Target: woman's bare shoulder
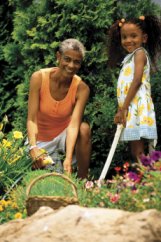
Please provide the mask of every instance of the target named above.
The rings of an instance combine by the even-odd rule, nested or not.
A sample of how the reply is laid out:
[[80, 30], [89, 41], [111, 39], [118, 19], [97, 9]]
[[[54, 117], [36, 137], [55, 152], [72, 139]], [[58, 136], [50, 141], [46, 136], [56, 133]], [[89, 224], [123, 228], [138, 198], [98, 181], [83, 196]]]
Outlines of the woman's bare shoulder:
[[33, 72], [31, 76], [31, 79], [38, 79], [42, 77], [42, 75], [41, 70], [40, 70]]
[[90, 91], [90, 89], [88, 85], [82, 80], [81, 80], [78, 86], [78, 90], [81, 92], [85, 92], [89, 93]]
[[36, 87], [40, 88], [41, 87], [42, 79], [42, 74], [40, 70], [33, 72], [33, 74], [31, 76], [30, 81], [30, 85], [32, 85], [34, 87], [38, 86]]

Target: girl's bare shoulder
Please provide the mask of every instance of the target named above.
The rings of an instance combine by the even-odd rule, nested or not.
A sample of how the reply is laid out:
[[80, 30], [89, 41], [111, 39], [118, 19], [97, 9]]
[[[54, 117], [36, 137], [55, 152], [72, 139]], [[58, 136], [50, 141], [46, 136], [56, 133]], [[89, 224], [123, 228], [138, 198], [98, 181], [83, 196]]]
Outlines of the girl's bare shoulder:
[[143, 61], [145, 64], [147, 61], [147, 54], [145, 50], [143, 49], [145, 48], [141, 48], [137, 50], [136, 50], [134, 54], [134, 60], [137, 61]]

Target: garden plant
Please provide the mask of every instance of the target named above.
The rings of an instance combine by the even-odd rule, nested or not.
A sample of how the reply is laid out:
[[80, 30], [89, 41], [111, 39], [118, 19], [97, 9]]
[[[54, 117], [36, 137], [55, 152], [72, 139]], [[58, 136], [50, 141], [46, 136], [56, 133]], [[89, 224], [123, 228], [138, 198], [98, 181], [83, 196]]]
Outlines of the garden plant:
[[[31, 166], [32, 162], [26, 151], [24, 144], [26, 137], [26, 127], [27, 105], [29, 81], [31, 73], [45, 66], [50, 67], [56, 65], [56, 58], [53, 54], [57, 49], [60, 41], [72, 37], [77, 38], [84, 43], [87, 52], [79, 74], [88, 84], [91, 90], [90, 99], [85, 111], [85, 120], [90, 123], [92, 131], [92, 155], [89, 176], [87, 180], [79, 180], [75, 173], [70, 177], [77, 187], [80, 206], [93, 207], [116, 208], [135, 212], [153, 208], [161, 211], [161, 151], [161, 140], [159, 134], [156, 151], [142, 158], [137, 164], [133, 164], [128, 149], [124, 145], [119, 144], [105, 180], [98, 180], [105, 161], [111, 146], [116, 127], [113, 123], [113, 119], [116, 108], [116, 86], [118, 70], [112, 71], [107, 68], [108, 57], [106, 51], [108, 28], [116, 19], [120, 19], [128, 15], [135, 16], [154, 14], [161, 16], [161, 9], [150, 0], [106, 0], [33, 0], [6, 0], [0, 7], [1, 14], [0, 19], [1, 32], [0, 45], [0, 62], [1, 66], [0, 103], [0, 225], [13, 219], [26, 218], [26, 190], [32, 179], [50, 171], [44, 170], [32, 171]], [[161, 73], [160, 60], [158, 59], [158, 70], [152, 74], [152, 93], [157, 119], [158, 135], [161, 131], [161, 90], [160, 79]], [[58, 182], [57, 187], [53, 187], [47, 178], [41, 184], [41, 192], [38, 186], [33, 187], [32, 194], [55, 195], [72, 194], [67, 186]]]

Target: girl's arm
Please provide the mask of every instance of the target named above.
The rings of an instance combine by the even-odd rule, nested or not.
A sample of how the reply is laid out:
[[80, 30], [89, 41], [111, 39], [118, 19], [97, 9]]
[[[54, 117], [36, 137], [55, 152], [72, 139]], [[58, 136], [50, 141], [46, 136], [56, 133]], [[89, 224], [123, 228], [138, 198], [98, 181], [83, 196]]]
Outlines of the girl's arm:
[[[36, 157], [40, 156], [41, 154], [40, 150], [36, 147], [36, 141], [38, 132], [37, 121], [37, 115], [39, 107], [39, 94], [41, 86], [42, 78], [41, 72], [39, 71], [32, 73], [32, 75], [30, 81], [29, 97], [28, 102], [28, 111], [27, 124], [27, 128], [29, 144], [32, 149], [30, 151], [31, 158], [35, 161]], [[41, 167], [42, 156], [38, 161], [34, 163], [34, 167], [37, 168]]]
[[142, 78], [144, 70], [144, 66], [146, 65], [147, 59], [145, 52], [142, 50], [138, 50], [134, 55], [134, 77], [129, 89], [123, 105], [120, 109], [116, 115], [114, 120], [116, 124], [117, 123], [122, 123], [125, 127], [126, 123], [126, 119], [128, 111], [128, 108], [131, 102], [135, 96], [138, 90], [142, 83]]
[[72, 171], [72, 159], [75, 146], [79, 131], [80, 125], [81, 124], [84, 111], [87, 101], [88, 100], [90, 91], [88, 86], [83, 82], [81, 80], [81, 83], [79, 84], [76, 96], [76, 102], [72, 115], [70, 123], [67, 129], [66, 148], [66, 157], [63, 164], [64, 168], [64, 170], [71, 174]]

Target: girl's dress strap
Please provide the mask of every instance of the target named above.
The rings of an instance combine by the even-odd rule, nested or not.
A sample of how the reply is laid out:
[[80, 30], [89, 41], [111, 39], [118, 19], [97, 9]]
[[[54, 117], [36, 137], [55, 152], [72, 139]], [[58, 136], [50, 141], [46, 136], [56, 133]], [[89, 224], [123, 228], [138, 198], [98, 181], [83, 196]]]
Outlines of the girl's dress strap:
[[145, 53], [147, 56], [150, 61], [150, 58], [148, 52], [142, 47], [138, 47], [140, 48], [135, 49], [132, 53], [128, 54], [124, 59], [121, 64], [122, 65], [130, 61], [133, 56], [134, 56], [135, 52], [141, 49], [145, 51]]

